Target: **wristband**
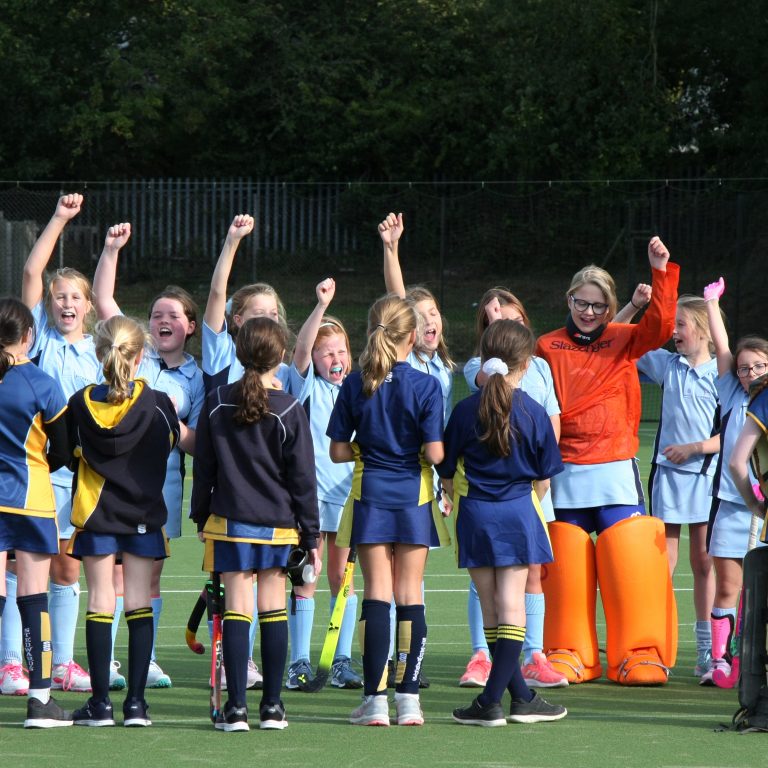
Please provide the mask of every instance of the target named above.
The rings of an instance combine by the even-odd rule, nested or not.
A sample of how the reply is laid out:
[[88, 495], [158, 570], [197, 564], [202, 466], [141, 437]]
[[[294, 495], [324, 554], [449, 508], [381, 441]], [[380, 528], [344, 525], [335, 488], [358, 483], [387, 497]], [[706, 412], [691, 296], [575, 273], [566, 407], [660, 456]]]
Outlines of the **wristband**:
[[644, 305], [640, 306], [636, 305], [630, 298], [630, 303], [635, 309], [639, 310], [644, 308], [648, 306], [648, 302]]

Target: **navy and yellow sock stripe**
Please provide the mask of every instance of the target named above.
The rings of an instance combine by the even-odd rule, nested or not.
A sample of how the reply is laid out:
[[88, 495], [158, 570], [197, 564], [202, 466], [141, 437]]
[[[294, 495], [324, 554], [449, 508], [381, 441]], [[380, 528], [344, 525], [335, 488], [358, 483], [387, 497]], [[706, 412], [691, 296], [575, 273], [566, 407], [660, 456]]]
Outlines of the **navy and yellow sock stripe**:
[[[88, 611], [86, 614], [86, 622], [90, 621], [98, 623], [103, 623], [112, 624], [114, 617], [114, 613], [104, 613]], [[127, 619], [128, 614], [126, 614]]]
[[130, 611], [126, 611], [124, 615], [127, 622], [133, 621], [141, 619], [153, 619], [153, 613], [151, 607], [143, 607]]
[[225, 610], [223, 617], [223, 621], [236, 621], [245, 622], [250, 625], [252, 622], [252, 616], [229, 610]]
[[275, 623], [283, 621], [287, 622], [287, 613], [286, 609], [263, 612], [258, 614], [258, 618], [259, 624]]
[[525, 635], [525, 628], [517, 625], [501, 624], [498, 627], [498, 634], [497, 636], [498, 640], [509, 640], [523, 642]]

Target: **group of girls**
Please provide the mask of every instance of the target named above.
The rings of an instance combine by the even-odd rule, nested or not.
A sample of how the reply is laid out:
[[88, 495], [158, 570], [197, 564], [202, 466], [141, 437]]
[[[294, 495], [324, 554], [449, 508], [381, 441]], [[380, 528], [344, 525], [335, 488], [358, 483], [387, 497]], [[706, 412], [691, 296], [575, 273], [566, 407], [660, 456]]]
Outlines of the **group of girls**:
[[[484, 295], [478, 314], [478, 356], [464, 370], [473, 394], [452, 413], [452, 368], [436, 298], [424, 288], [405, 289], [398, 258], [403, 216], [390, 213], [380, 224], [387, 294], [371, 307], [360, 371], [351, 371], [349, 340], [341, 322], [327, 314], [336, 286], [330, 277], [316, 286], [317, 304], [291, 345], [283, 305], [272, 287], [262, 282], [240, 288], [227, 302], [227, 284], [239, 243], [253, 230], [253, 217], [238, 214], [230, 226], [213, 275], [202, 327], [202, 372], [184, 349], [197, 324], [195, 304], [183, 289], [170, 287], [151, 302], [148, 338], [138, 323], [122, 316], [114, 298], [118, 253], [130, 239], [130, 224], [111, 226], [94, 280], [95, 298], [85, 277], [71, 270], [59, 270], [49, 286], [50, 322], [44, 318], [42, 276], [58, 236], [83, 203], [81, 195], [65, 195], [27, 260], [22, 297], [34, 320], [22, 316], [2, 340], [7, 361], [2, 380], [25, 369], [31, 347], [49, 378], [50, 401], [27, 404], [37, 429], [37, 463], [43, 467], [46, 434], [50, 470], [68, 464], [70, 473], [39, 507], [22, 501], [23, 518], [48, 520], [42, 537], [4, 538], [4, 551], [17, 551], [18, 595], [30, 674], [27, 725], [115, 725], [108, 690], [126, 687], [125, 725], [150, 725], [144, 687], [171, 685], [155, 660], [154, 643], [162, 602], [158, 583], [169, 539], [180, 535], [184, 452], [194, 454], [192, 517], [205, 544], [205, 569], [221, 572], [226, 589], [223, 650], [228, 699], [214, 726], [223, 731], [248, 731], [247, 688], [260, 687], [259, 727], [280, 730], [288, 725], [280, 693], [290, 637], [289, 689], [311, 678], [309, 644], [314, 612], [314, 585], [297, 586], [286, 609], [285, 570], [291, 547], [300, 546], [319, 573], [324, 548], [333, 609], [350, 547], [356, 547], [365, 584], [359, 623], [363, 660], [363, 680], [350, 665], [358, 599], [350, 592], [333, 667], [333, 686], [364, 689], [362, 703], [349, 717], [354, 725], [389, 725], [387, 662], [391, 656], [397, 724], [423, 725], [419, 691], [427, 631], [422, 582], [429, 548], [449, 541], [444, 519], [455, 507], [458, 561], [471, 575], [469, 619], [474, 654], [459, 684], [485, 688], [470, 706], [453, 711], [457, 723], [494, 726], [507, 723], [500, 702], [505, 688], [511, 693], [510, 722], [558, 720], [567, 713], [530, 690], [568, 684], [565, 666], [546, 657], [540, 565], [554, 559], [545, 521], [553, 518], [598, 533], [645, 510], [637, 484], [637, 386], [627, 373], [637, 362], [652, 378], [665, 379], [668, 360], [653, 350], [669, 339], [677, 272], [658, 237], [648, 246], [654, 284], [639, 286], [628, 306], [618, 314], [614, 283], [604, 271], [590, 266], [577, 274], [566, 295], [570, 312], [566, 327], [535, 342], [522, 304], [510, 292], [497, 288]], [[48, 637], [46, 581], [58, 556], [73, 595], [82, 559], [89, 587], [86, 637], [90, 679], [72, 660], [71, 645]], [[655, 464], [666, 485], [652, 496], [661, 511], [678, 492], [700, 500], [708, 463], [702, 459], [681, 479], [675, 471], [696, 456], [716, 454], [720, 440], [714, 431], [683, 442], [683, 430], [665, 435]], [[690, 305], [682, 302], [674, 330], [679, 354], [693, 370], [704, 366], [707, 338]], [[736, 382], [741, 384], [741, 423], [749, 380], [768, 362], [768, 352], [752, 343], [736, 350]], [[730, 352], [711, 285], [706, 306], [721, 380], [730, 375]], [[721, 616], [730, 616], [735, 552], [709, 547], [716, 560]], [[61, 710], [48, 693], [64, 654], [61, 687], [93, 691], [85, 705], [71, 714]], [[127, 683], [111, 653], [121, 596], [129, 630]], [[599, 362], [601, 387], [592, 387], [557, 349], [587, 352]], [[738, 501], [720, 482], [714, 536], [732, 541], [724, 522]], [[707, 589], [700, 528], [695, 538], [701, 573], [695, 599], [705, 606]], [[261, 674], [252, 659], [256, 608], [261, 632]], [[100, 319], [93, 338], [84, 332], [92, 303]], [[645, 317], [637, 327], [618, 323], [647, 304]], [[739, 397], [718, 384], [719, 399], [733, 410]], [[672, 550], [681, 521], [670, 517], [667, 538]], [[627, 417], [609, 421], [594, 415], [612, 410]]]

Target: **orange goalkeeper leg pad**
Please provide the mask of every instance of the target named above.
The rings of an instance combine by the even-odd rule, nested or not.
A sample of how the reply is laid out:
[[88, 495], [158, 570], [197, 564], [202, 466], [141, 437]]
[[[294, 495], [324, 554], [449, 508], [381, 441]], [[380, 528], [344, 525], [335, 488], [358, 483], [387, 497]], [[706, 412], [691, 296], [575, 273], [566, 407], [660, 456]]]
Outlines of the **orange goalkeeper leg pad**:
[[602, 669], [599, 659], [595, 620], [597, 580], [594, 543], [588, 534], [578, 526], [562, 522], [551, 522], [548, 526], [555, 562], [542, 565], [542, 585], [546, 602], [544, 630], [544, 647], [548, 660], [557, 671], [566, 676], [570, 684], [584, 682], [601, 677]]
[[677, 610], [668, 563], [664, 525], [657, 517], [631, 517], [615, 524], [599, 535], [596, 548], [597, 570], [606, 622], [608, 678], [623, 685], [656, 685], [666, 683], [676, 657], [678, 636]]

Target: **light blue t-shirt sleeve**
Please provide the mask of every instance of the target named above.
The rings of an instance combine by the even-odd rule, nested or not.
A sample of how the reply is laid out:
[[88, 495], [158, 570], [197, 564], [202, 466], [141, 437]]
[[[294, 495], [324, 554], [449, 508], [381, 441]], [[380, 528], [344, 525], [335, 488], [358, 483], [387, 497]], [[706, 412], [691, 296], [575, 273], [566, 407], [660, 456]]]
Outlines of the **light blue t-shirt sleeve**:
[[650, 380], [659, 385], [663, 384], [665, 373], [672, 353], [663, 349], [657, 349], [646, 353], [635, 362], [639, 371], [647, 376]]
[[227, 325], [225, 320], [222, 330], [217, 333], [203, 320], [202, 329], [202, 369], [205, 374], [214, 375], [232, 365], [236, 358], [234, 348], [234, 343], [227, 329]]
[[314, 372], [311, 363], [305, 376], [302, 376], [293, 362], [288, 366], [288, 386], [290, 391], [302, 405], [310, 395], [313, 386]]
[[202, 373], [198, 368], [196, 374], [190, 382], [191, 396], [191, 404], [190, 411], [187, 418], [187, 426], [195, 430], [205, 399], [205, 391]]
[[481, 360], [479, 356], [468, 359], [463, 370], [464, 376], [470, 392], [475, 392], [479, 389], [476, 383], [476, 378], [481, 368]]

